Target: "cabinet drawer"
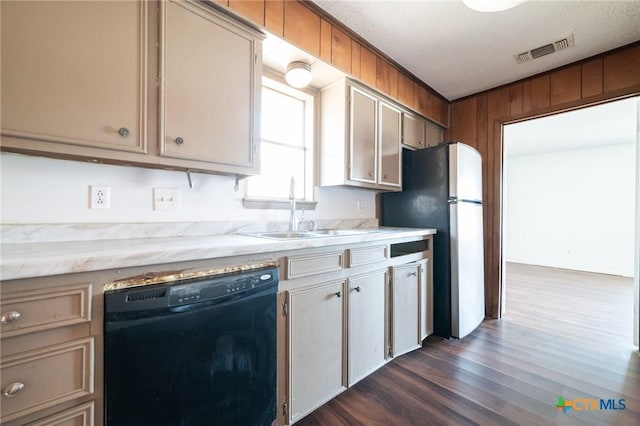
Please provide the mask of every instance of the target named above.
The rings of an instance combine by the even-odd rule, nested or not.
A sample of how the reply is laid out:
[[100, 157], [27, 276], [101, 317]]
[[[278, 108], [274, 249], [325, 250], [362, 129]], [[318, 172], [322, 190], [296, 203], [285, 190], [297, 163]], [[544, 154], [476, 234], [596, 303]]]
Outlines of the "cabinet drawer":
[[93, 401], [65, 410], [61, 412], [44, 418], [32, 423], [30, 423], [26, 426], [94, 426], [94, 402]]
[[336, 251], [302, 256], [289, 256], [285, 257], [286, 273], [286, 279], [292, 279], [322, 273], [336, 271], [344, 268], [344, 251]]
[[49, 289], [20, 292], [4, 295], [0, 307], [0, 328], [3, 338], [70, 325], [88, 322], [91, 320], [91, 283], [86, 283], [81, 285], [60, 287]]
[[388, 258], [388, 245], [376, 245], [378, 246], [365, 247], [353, 249], [349, 249], [349, 268], [385, 260]]
[[[3, 358], [0, 365], [1, 379], [2, 423], [61, 403], [93, 393], [94, 389], [94, 339], [90, 337], [66, 343], [26, 352], [16, 355]], [[6, 396], [13, 387], [14, 391], [13, 396]]]

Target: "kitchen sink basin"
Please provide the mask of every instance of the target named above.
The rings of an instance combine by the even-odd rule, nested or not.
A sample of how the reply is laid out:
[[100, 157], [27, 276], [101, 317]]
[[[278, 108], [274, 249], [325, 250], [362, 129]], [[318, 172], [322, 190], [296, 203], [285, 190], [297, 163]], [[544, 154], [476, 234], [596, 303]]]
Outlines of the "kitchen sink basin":
[[250, 234], [254, 236], [265, 238], [284, 240], [291, 239], [301, 239], [316, 238], [336, 236], [343, 236], [367, 234], [380, 232], [377, 230], [353, 229], [322, 229], [324, 230], [308, 231], [289, 231], [269, 232]]
[[315, 235], [310, 232], [304, 231], [284, 231], [280, 232], [269, 232], [253, 234], [251, 235], [264, 238], [279, 239], [298, 239], [319, 237], [319, 235]]
[[354, 229], [326, 229], [322, 230], [312, 231], [310, 232], [324, 236], [341, 236], [356, 235], [374, 233], [379, 232], [376, 230]]

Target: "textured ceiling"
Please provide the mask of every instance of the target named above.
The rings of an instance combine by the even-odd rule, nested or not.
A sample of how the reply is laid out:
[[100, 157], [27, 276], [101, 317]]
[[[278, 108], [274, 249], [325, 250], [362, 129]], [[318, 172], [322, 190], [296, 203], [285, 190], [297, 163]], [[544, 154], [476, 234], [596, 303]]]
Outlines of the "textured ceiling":
[[[530, 0], [510, 10], [493, 13], [476, 12], [467, 8], [461, 0], [385, 1], [336, 1], [314, 0], [316, 4], [450, 100], [466, 96], [570, 63], [640, 40], [640, 0], [624, 1], [550, 1]], [[516, 64], [513, 55], [562, 39], [573, 33], [576, 46], [520, 65]]]

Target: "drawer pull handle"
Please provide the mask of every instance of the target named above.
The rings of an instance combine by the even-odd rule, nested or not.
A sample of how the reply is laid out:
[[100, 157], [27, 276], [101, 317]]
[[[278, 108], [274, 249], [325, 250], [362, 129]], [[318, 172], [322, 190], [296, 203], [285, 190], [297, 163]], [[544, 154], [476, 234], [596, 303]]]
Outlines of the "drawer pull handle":
[[417, 272], [413, 272], [409, 274], [407, 275], [409, 276], [417, 276]]
[[18, 382], [14, 382], [5, 387], [3, 391], [3, 395], [7, 397], [13, 397], [19, 393], [24, 390], [25, 386], [23, 383]]
[[178, 145], [182, 145], [184, 143], [184, 139], [182, 137], [178, 137], [175, 139], [175, 143]]
[[118, 132], [121, 137], [128, 137], [130, 133], [129, 129], [124, 127], [123, 127], [119, 129]]
[[335, 295], [339, 298], [341, 297], [342, 293], [341, 291], [337, 291], [339, 292], [335, 292]]
[[12, 323], [20, 319], [21, 315], [19, 312], [15, 311], [10, 311], [2, 314], [0, 318], [0, 322], [3, 324], [7, 324]]
[[360, 286], [358, 286], [353, 289], [357, 292], [361, 292], [361, 290]]

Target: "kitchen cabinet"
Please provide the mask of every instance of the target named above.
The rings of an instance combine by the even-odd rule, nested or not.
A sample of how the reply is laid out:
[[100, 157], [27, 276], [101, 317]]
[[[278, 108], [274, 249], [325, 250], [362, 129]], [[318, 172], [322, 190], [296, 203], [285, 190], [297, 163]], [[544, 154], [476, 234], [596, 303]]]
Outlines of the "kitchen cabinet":
[[288, 293], [288, 348], [289, 421], [294, 422], [343, 391], [345, 386], [343, 379], [344, 309], [343, 301], [346, 282], [342, 279], [293, 290]]
[[352, 385], [376, 370], [384, 364], [386, 359], [386, 338], [385, 334], [386, 306], [385, 300], [386, 296], [385, 288], [387, 281], [387, 269], [352, 277], [348, 279], [348, 307], [348, 385]]
[[437, 145], [443, 142], [443, 129], [437, 125], [419, 116], [409, 112], [403, 111], [402, 116], [402, 143], [411, 148], [420, 149]]
[[400, 190], [400, 148], [401, 112], [393, 103], [350, 80], [344, 80], [325, 88], [321, 93], [321, 125], [320, 176], [321, 186], [343, 185], [385, 190]]
[[423, 322], [421, 315], [421, 266], [418, 262], [404, 265], [399, 265], [391, 268], [391, 320], [390, 333], [391, 355], [395, 357], [420, 347], [422, 340], [421, 322]]
[[84, 425], [94, 424], [94, 407], [98, 402], [94, 383], [95, 373], [95, 338], [90, 332], [92, 317], [91, 301], [92, 287], [90, 283], [61, 284], [49, 283], [42, 287], [24, 290], [17, 286], [3, 284], [3, 298], [0, 307], [0, 325], [2, 333], [2, 354], [0, 358], [2, 411], [0, 419], [5, 425], [20, 424], [36, 421], [32, 424], [54, 424], [58, 421], [73, 419]]
[[400, 110], [389, 104], [379, 100], [379, 147], [380, 151], [379, 156], [379, 169], [378, 180], [380, 184], [395, 187], [401, 187], [401, 114]]
[[426, 120], [425, 120], [418, 116], [407, 112], [402, 112], [402, 143], [412, 148], [421, 149], [426, 147], [425, 143], [426, 131]]
[[248, 31], [210, 11], [206, 6], [187, 2], [168, 1], [161, 3], [162, 10], [161, 43], [163, 61], [161, 70], [160, 143], [162, 156], [216, 164], [221, 170], [243, 174], [255, 173], [258, 169], [259, 106], [261, 89], [260, 42], [253, 32]]
[[40, 143], [37, 149], [54, 152], [69, 149], [81, 155], [87, 152], [85, 148], [94, 148], [131, 153], [143, 153], [147, 152], [146, 115], [147, 62], [145, 58], [147, 42], [147, 1], [107, 2], [46, 2], [12, 1], [1, 4], [2, 73], [1, 116], [3, 145], [18, 148], [30, 148], [34, 140]]
[[377, 102], [376, 98], [363, 91], [354, 88], [350, 88], [350, 104], [349, 119], [350, 127], [349, 146], [350, 150], [349, 154], [349, 177], [351, 180], [371, 183], [375, 185], [376, 181], [375, 173], [376, 169], [377, 147], [376, 138]]
[[156, 3], [144, 1], [109, 2], [36, 2], [22, 1], [2, 2], [1, 24], [2, 104], [1, 118], [2, 150], [50, 157], [157, 168], [246, 176], [259, 173], [259, 152], [261, 73], [261, 33], [219, 13], [204, 2], [171, 0]]

